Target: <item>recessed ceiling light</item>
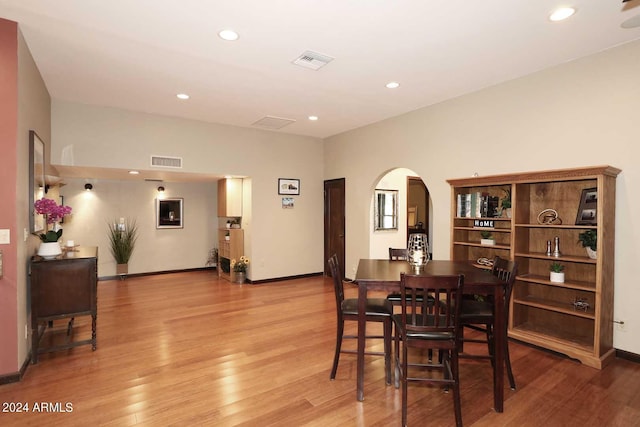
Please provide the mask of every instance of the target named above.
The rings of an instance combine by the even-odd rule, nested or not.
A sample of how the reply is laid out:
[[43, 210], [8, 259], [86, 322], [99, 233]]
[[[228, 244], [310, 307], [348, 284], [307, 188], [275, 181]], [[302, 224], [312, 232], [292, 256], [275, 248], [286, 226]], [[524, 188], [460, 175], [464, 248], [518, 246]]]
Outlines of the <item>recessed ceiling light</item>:
[[177, 97], [178, 98], [182, 100], [186, 100], [190, 98], [191, 97], [187, 94], [183, 93], [180, 93], [176, 95]]
[[573, 15], [576, 11], [574, 8], [568, 7], [564, 7], [562, 8], [557, 9], [550, 15], [549, 19], [552, 21], [561, 21], [568, 18]]
[[138, 175], [139, 173], [139, 171], [135, 170], [130, 170], [128, 173], [132, 175]]
[[394, 89], [399, 87], [400, 85], [399, 83], [395, 82], [390, 82], [386, 84], [386, 87], [390, 89]]
[[234, 41], [238, 39], [239, 37], [238, 33], [232, 30], [223, 30], [218, 33], [218, 34], [223, 40], [230, 41]]
[[308, 119], [311, 121], [316, 121], [318, 120], [318, 116], [312, 115], [307, 117], [309, 118]]

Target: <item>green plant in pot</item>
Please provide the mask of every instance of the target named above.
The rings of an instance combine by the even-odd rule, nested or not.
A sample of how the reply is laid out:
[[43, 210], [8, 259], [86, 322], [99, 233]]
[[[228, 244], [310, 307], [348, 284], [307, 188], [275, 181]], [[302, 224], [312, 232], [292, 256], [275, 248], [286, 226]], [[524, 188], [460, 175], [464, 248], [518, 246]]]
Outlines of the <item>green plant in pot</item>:
[[505, 214], [506, 216], [510, 218], [511, 216], [511, 209], [512, 205], [511, 196], [511, 190], [512, 189], [508, 188], [507, 189], [503, 189], [504, 194], [505, 192], [505, 197], [501, 200], [501, 204], [502, 210]]
[[115, 222], [108, 224], [109, 233], [108, 234], [111, 252], [116, 262], [116, 274], [123, 278], [128, 272], [128, 263], [134, 250], [137, 237], [137, 225], [135, 220], [125, 219], [121, 218], [119, 222]]
[[493, 239], [492, 234], [491, 232], [487, 230], [483, 230], [482, 232], [481, 230], [481, 244], [486, 245], [493, 245], [495, 244], [495, 240]]
[[581, 243], [586, 250], [590, 258], [596, 259], [597, 253], [596, 254], [597, 246], [597, 234], [596, 230], [587, 230], [579, 234], [578, 243]]
[[560, 283], [564, 283], [564, 265], [563, 265], [558, 262], [553, 262], [550, 266], [550, 281], [553, 282]]

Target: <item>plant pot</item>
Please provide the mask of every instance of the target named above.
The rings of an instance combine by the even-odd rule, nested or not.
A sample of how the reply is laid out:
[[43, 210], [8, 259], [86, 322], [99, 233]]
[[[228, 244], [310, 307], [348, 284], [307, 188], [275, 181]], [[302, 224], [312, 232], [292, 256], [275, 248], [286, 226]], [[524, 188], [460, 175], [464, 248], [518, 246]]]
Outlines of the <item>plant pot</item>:
[[128, 264], [116, 264], [116, 274], [121, 276], [129, 274], [128, 273]]
[[225, 241], [229, 241], [230, 240], [230, 236], [225, 236]]
[[493, 239], [481, 239], [480, 242], [483, 245], [495, 245], [495, 240]]
[[550, 281], [556, 283], [564, 283], [565, 275], [565, 273], [563, 272], [550, 272]]
[[246, 273], [244, 272], [235, 272], [234, 275], [235, 275], [234, 282], [240, 284], [244, 284], [246, 280]]
[[590, 259], [597, 259], [597, 252], [593, 250], [589, 247], [587, 247], [585, 248]]
[[54, 259], [62, 253], [61, 247], [58, 241], [54, 242], [42, 242], [39, 247], [37, 254], [46, 260], [50, 260]]
[[504, 217], [511, 218], [512, 216], [512, 209], [510, 208], [503, 208], [502, 212], [502, 216]]

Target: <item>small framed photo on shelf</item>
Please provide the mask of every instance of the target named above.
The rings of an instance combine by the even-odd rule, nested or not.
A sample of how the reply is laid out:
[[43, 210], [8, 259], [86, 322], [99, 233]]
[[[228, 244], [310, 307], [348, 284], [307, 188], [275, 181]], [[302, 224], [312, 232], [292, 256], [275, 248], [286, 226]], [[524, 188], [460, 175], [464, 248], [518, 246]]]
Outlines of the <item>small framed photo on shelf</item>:
[[278, 178], [278, 195], [300, 195], [300, 180], [298, 179]]
[[597, 188], [589, 188], [587, 189], [583, 189], [578, 210], [575, 225], [597, 225]]

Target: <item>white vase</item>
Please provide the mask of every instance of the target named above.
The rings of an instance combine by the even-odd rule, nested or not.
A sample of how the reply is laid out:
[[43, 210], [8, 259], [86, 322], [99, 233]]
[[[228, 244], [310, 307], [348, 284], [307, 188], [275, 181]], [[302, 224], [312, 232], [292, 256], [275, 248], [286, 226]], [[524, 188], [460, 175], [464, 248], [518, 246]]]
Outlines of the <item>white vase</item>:
[[54, 242], [42, 242], [38, 249], [37, 255], [38, 255], [47, 260], [54, 259], [62, 253], [60, 245], [58, 241]]
[[495, 240], [493, 239], [481, 239], [480, 242], [483, 245], [495, 245]]
[[565, 273], [563, 272], [555, 272], [551, 271], [550, 274], [550, 281], [556, 283], [564, 283], [564, 279]]
[[590, 259], [597, 259], [597, 252], [593, 250], [589, 247], [587, 247], [585, 248]]

